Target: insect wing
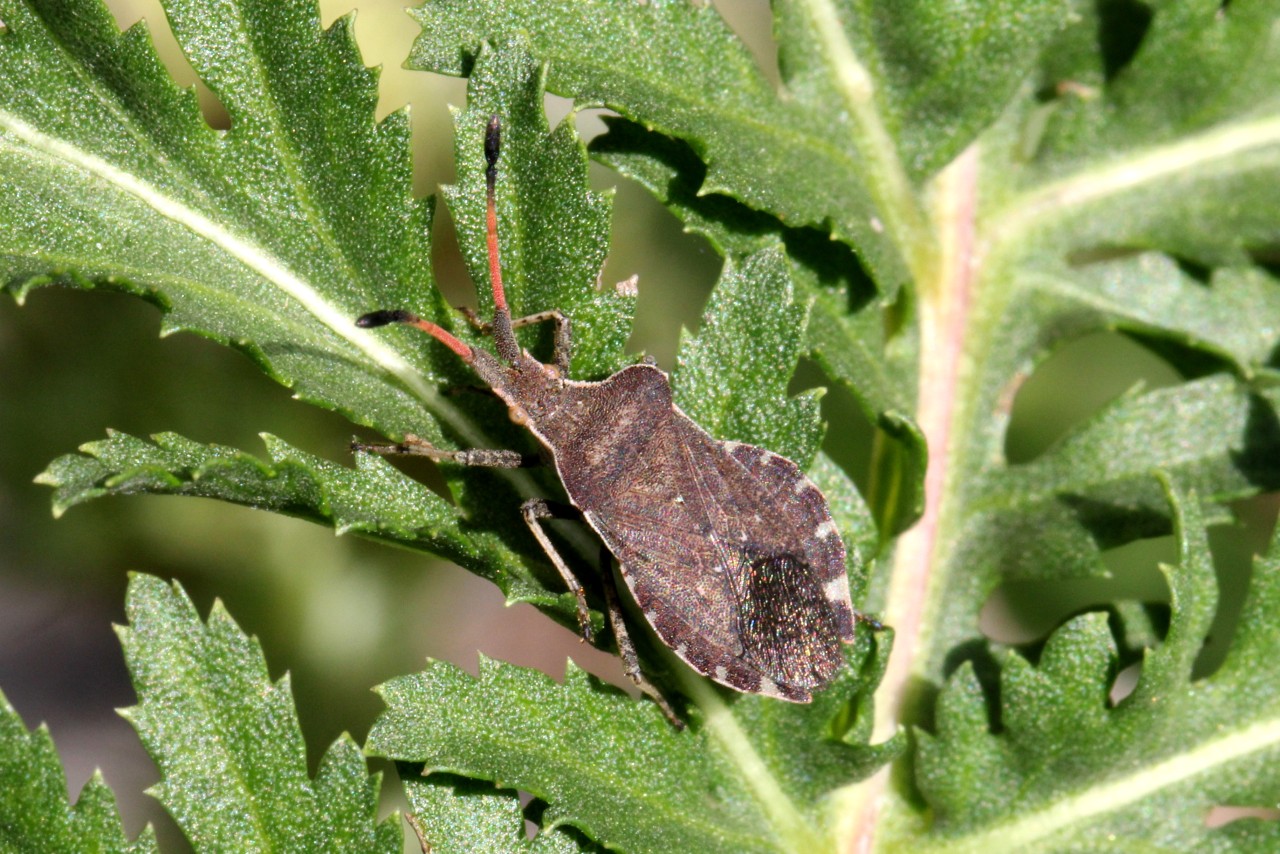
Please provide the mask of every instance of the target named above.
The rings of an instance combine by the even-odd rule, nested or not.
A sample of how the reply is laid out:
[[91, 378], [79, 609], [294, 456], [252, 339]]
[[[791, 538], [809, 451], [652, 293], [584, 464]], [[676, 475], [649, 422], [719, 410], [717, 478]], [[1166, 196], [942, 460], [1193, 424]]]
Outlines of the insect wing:
[[841, 662], [838, 645], [832, 643], [838, 631], [834, 612], [803, 557], [792, 554], [764, 554], [742, 552], [738, 567], [727, 574], [737, 607], [740, 635], [747, 655], [778, 683], [794, 688], [811, 689], [826, 684]]
[[839, 646], [853, 639], [853, 616], [845, 565], [845, 550], [820, 493], [792, 462], [755, 446], [715, 441], [678, 411], [669, 428], [654, 435], [653, 441], [671, 445], [640, 455], [625, 476], [628, 488], [615, 491], [623, 498], [585, 513], [617, 557], [632, 594], [663, 641], [696, 670], [734, 689], [802, 702], [832, 678], [841, 661]]
[[818, 688], [830, 680], [841, 663], [838, 641], [846, 643], [853, 641], [854, 615], [849, 593], [845, 549], [821, 492], [790, 460], [755, 446], [729, 442], [719, 443], [745, 469], [755, 485], [753, 492], [792, 531], [800, 534], [791, 547], [768, 547], [769, 540], [749, 540], [728, 576], [740, 617], [740, 632], [748, 654], [779, 682], [796, 688]]

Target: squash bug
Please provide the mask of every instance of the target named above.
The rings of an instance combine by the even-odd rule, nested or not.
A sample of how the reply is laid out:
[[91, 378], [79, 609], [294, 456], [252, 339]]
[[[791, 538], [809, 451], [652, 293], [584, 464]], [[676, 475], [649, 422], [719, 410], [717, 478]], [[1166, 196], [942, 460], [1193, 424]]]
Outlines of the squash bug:
[[[481, 323], [472, 311], [462, 311], [471, 323], [492, 336], [497, 354], [471, 347], [437, 325], [403, 310], [374, 311], [355, 321], [364, 329], [404, 323], [430, 334], [464, 360], [508, 407], [512, 420], [530, 430], [549, 455], [573, 507], [533, 498], [522, 505], [523, 519], [576, 598], [582, 637], [592, 639], [587, 604], [582, 587], [543, 529], [546, 519], [572, 517], [583, 518], [618, 561], [621, 576], [658, 637], [697, 672], [738, 691], [803, 703], [833, 679], [842, 661], [841, 646], [853, 641], [855, 621], [877, 622], [853, 609], [846, 570], [846, 550], [823, 495], [793, 462], [759, 447], [714, 439], [674, 405], [668, 375], [644, 361], [595, 383], [569, 380], [570, 320], [556, 310], [512, 320], [502, 282], [494, 195], [500, 144], [500, 120], [495, 115], [486, 127], [487, 241], [494, 314], [491, 324]], [[510, 467], [538, 464], [539, 459], [506, 450], [440, 450], [411, 435], [397, 445], [356, 445], [356, 450], [419, 455], [467, 465]], [[644, 680], [617, 601], [611, 570], [602, 573], [610, 620], [628, 675], [679, 726], [679, 721], [658, 692]], [[514, 328], [547, 320], [555, 323], [554, 365], [540, 362], [518, 346]]]

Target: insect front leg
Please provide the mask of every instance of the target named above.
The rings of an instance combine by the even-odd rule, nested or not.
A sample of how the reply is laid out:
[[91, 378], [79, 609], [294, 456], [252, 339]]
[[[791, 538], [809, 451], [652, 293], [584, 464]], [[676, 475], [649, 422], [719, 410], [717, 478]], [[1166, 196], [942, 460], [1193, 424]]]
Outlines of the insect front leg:
[[[511, 327], [515, 329], [548, 321], [554, 322], [553, 339], [553, 361], [563, 376], [567, 377], [572, 353], [572, 335], [570, 319], [556, 308], [511, 320]], [[475, 312], [468, 307], [460, 307], [459, 310], [473, 327], [485, 334], [492, 334], [492, 324], [481, 320]]]
[[516, 468], [537, 466], [543, 464], [539, 455], [522, 454], [516, 451], [492, 449], [446, 450], [439, 449], [417, 436], [409, 434], [400, 443], [372, 444], [353, 441], [350, 447], [353, 452], [367, 452], [386, 456], [393, 455], [425, 456], [435, 461], [449, 461], [469, 466], [504, 468]]

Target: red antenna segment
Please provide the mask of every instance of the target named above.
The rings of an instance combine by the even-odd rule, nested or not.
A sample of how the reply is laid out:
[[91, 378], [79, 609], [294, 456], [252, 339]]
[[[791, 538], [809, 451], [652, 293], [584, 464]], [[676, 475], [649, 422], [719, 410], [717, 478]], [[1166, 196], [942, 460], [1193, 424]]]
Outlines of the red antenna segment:
[[[484, 148], [486, 161], [486, 231], [490, 280], [494, 303], [494, 318], [491, 326], [498, 355], [509, 364], [513, 364], [519, 359], [520, 349], [513, 330], [510, 310], [506, 301], [500, 260], [496, 208], [496, 189], [497, 167], [501, 144], [501, 122], [499, 116], [493, 115], [487, 124]], [[431, 335], [469, 363], [473, 363], [473, 353], [470, 347], [436, 324], [420, 318], [406, 310], [381, 310], [366, 314], [356, 320], [356, 325], [362, 328], [374, 328], [395, 323], [410, 325]]]

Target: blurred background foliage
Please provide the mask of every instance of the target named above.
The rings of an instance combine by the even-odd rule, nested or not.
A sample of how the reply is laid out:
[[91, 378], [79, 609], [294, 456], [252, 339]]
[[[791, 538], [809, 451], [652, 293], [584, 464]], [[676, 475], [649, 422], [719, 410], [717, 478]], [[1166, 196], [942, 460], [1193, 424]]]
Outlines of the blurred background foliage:
[[[158, 778], [129, 726], [113, 710], [135, 702], [111, 624], [122, 622], [126, 572], [137, 570], [181, 580], [203, 613], [219, 596], [246, 631], [261, 638], [274, 676], [290, 673], [312, 759], [344, 730], [362, 741], [380, 705], [369, 688], [397, 674], [418, 670], [425, 656], [443, 658], [475, 671], [476, 652], [562, 676], [566, 655], [598, 675], [617, 681], [621, 668], [527, 606], [505, 607], [497, 589], [448, 564], [346, 537], [304, 522], [207, 501], [147, 497], [91, 502], [54, 521], [48, 489], [31, 482], [50, 460], [115, 428], [140, 435], [164, 431], [262, 453], [259, 432], [270, 432], [313, 454], [345, 462], [353, 427], [339, 416], [298, 403], [239, 354], [186, 333], [158, 339], [159, 311], [147, 304], [121, 295], [40, 289], [21, 307], [0, 301], [0, 616], [0, 685], [30, 727], [47, 721], [65, 764], [73, 796], [97, 766], [117, 793], [129, 834], [154, 821], [167, 851], [182, 845], [176, 828], [142, 790]], [[720, 262], [702, 240], [688, 235], [646, 192], [593, 164], [594, 187], [616, 189], [612, 246], [604, 281], [640, 275], [639, 318], [631, 346], [670, 366], [680, 325], [695, 326]], [[1006, 448], [1011, 462], [1027, 462], [1104, 404], [1139, 383], [1154, 387], [1180, 382], [1170, 365], [1122, 334], [1095, 334], [1067, 345], [1022, 384], [1016, 399]], [[997, 642], [1034, 645], [1067, 616], [1091, 606], [1121, 602], [1150, 611], [1156, 633], [1168, 592], [1156, 564], [1177, 558], [1171, 540], [1133, 543], [1110, 554], [1113, 579], [1010, 585], [994, 594], [983, 613], [984, 629]], [[367, 65], [382, 65], [380, 116], [411, 104], [417, 191], [421, 196], [452, 180], [452, 128], [446, 105], [464, 103], [465, 82], [400, 69], [417, 30], [397, 2], [360, 3], [356, 31]], [[1240, 605], [1250, 555], [1262, 548], [1275, 521], [1274, 501], [1261, 498], [1238, 507], [1244, 526], [1217, 529], [1214, 543], [1223, 589], [1219, 620], [1203, 664], [1211, 670]], [[145, 18], [165, 60], [183, 85], [197, 83], [168, 30], [158, 0], [108, 0], [122, 27]], [[823, 401], [835, 457], [855, 469], [863, 459], [868, 431], [851, 402], [833, 391]], [[728, 0], [717, 5], [776, 81], [767, 0]], [[470, 299], [446, 209], [440, 205], [435, 230], [436, 275], [454, 303]], [[355, 0], [321, 0], [324, 25], [350, 10]], [[218, 100], [206, 91], [204, 101], [210, 123], [226, 125]], [[578, 115], [579, 131], [588, 138], [602, 129], [596, 115]], [[803, 366], [793, 386], [821, 385], [821, 374]], [[547, 99], [553, 124], [569, 111], [565, 101]]]

